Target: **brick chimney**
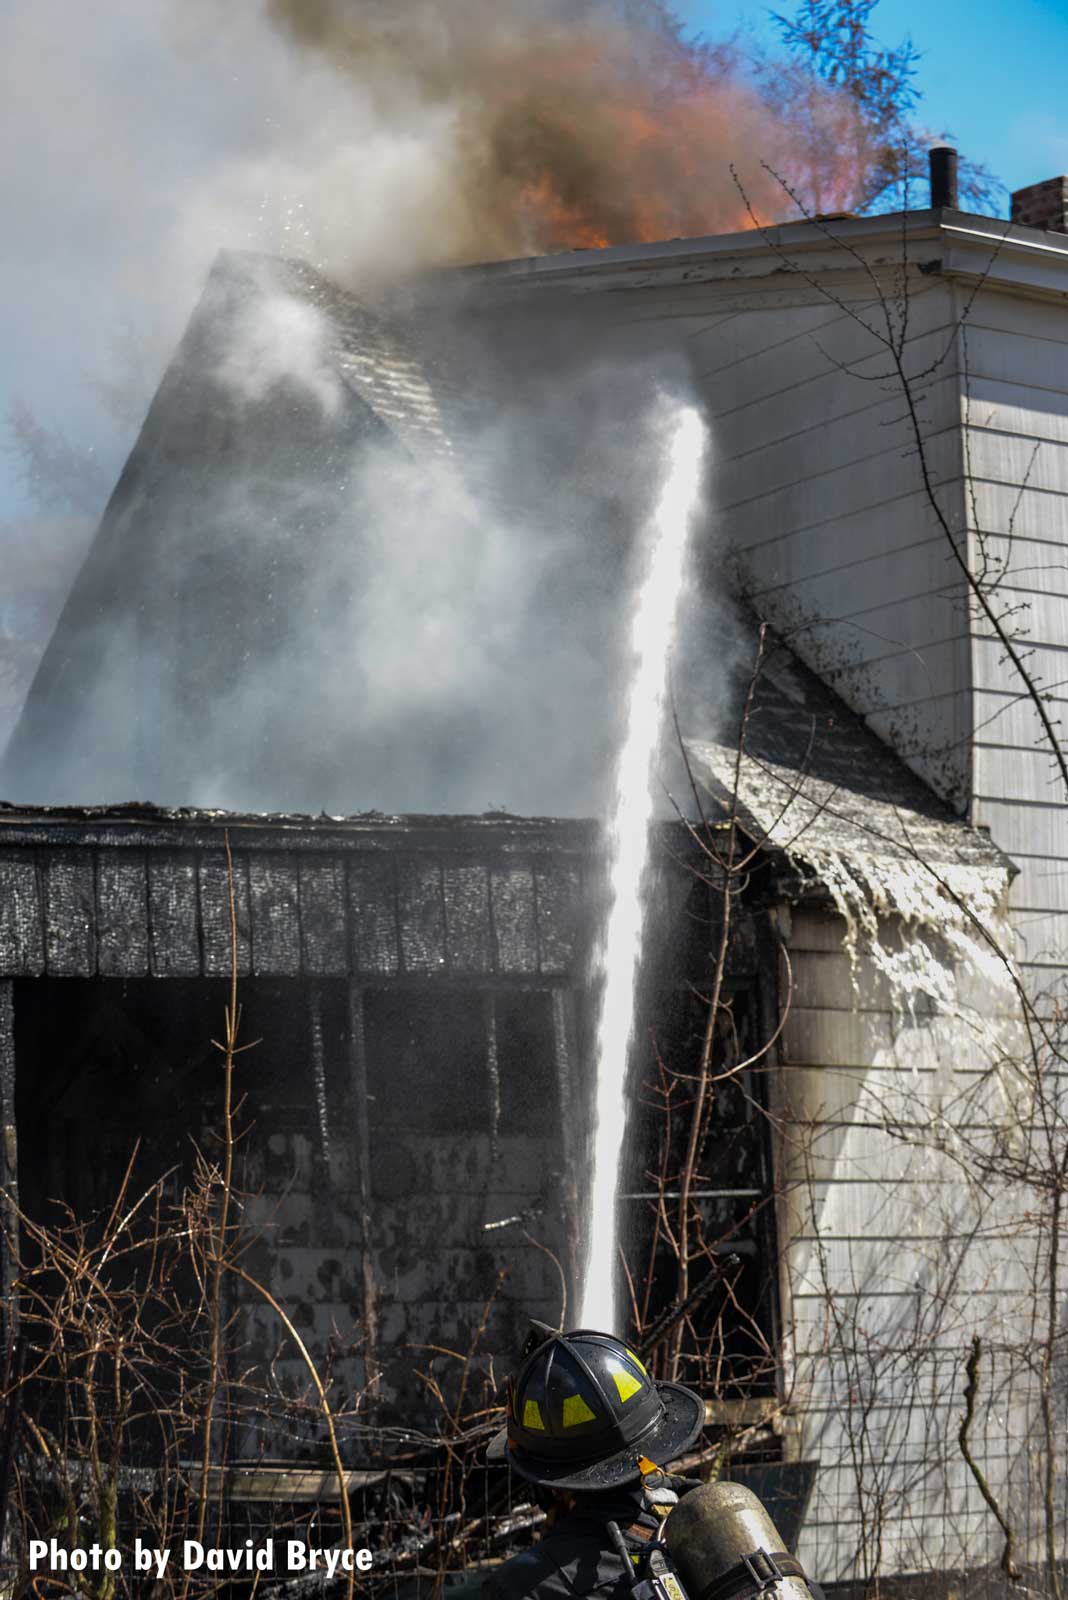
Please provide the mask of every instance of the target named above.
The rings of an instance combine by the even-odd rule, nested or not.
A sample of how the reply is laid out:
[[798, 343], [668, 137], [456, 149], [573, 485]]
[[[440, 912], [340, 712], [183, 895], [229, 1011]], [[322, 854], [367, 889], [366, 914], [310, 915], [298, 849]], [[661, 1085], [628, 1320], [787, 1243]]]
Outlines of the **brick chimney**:
[[1062, 175], [1014, 192], [1011, 197], [1011, 219], [1014, 223], [1068, 233], [1068, 176]]

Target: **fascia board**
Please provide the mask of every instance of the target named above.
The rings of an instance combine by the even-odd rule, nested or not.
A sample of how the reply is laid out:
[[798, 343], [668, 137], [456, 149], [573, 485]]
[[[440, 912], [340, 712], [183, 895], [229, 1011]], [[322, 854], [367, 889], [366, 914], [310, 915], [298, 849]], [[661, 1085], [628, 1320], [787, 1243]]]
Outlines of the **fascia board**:
[[732, 234], [576, 251], [451, 269], [433, 276], [500, 294], [552, 289], [568, 293], [603, 293], [615, 290], [666, 289], [697, 284], [732, 286], [761, 294], [810, 278], [821, 286], [831, 279], [842, 286], [873, 273], [899, 269], [903, 254], [910, 264], [935, 268], [946, 276], [1049, 296], [1068, 295], [1068, 235], [1049, 234], [962, 212], [927, 211], [815, 223], [803, 222]]
[[943, 275], [967, 283], [984, 283], [990, 286], [1061, 299], [1068, 297], [1068, 235], [1043, 234], [1036, 230], [1026, 230], [1033, 237], [1026, 237], [1020, 229], [998, 232], [950, 225], [944, 227]]

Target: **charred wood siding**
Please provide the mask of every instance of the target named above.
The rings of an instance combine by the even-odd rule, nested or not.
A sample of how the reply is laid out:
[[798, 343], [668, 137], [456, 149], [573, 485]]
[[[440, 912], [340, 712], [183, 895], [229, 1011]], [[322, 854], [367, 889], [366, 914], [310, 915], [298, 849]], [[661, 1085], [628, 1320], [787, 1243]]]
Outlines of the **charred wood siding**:
[[[497, 1295], [488, 1349], [512, 1350], [528, 1315], [559, 1315], [558, 1275], [543, 1251], [483, 1229], [487, 1221], [535, 1210], [550, 1250], [569, 1260], [577, 1154], [566, 1106], [579, 1100], [575, 999], [587, 981], [589, 937], [599, 901], [599, 833], [591, 824], [505, 820], [355, 821], [180, 815], [134, 810], [0, 813], [0, 1184], [15, 1183], [15, 1015], [22, 1006], [22, 1133], [34, 1215], [61, 1192], [82, 1212], [106, 1202], [126, 1147], [147, 1130], [144, 1162], [165, 1169], [172, 1144], [202, 1139], [212, 1102], [188, 1066], [156, 1049], [179, 1013], [218, 1000], [232, 961], [231, 882], [242, 1001], [256, 1021], [256, 1069], [246, 1088], [250, 1120], [261, 1132], [242, 1157], [251, 1215], [267, 1232], [258, 1271], [289, 1304], [310, 1348], [324, 1361], [340, 1327], [358, 1342], [345, 1371], [357, 1390], [378, 1370], [381, 1406], [407, 1420], [426, 1411], [405, 1346], [467, 1341], [507, 1264], [509, 1293]], [[108, 1016], [170, 1083], [164, 1114], [140, 1096], [151, 1072], [129, 1072], [127, 1059], [99, 1036], [87, 1068], [93, 1085], [70, 1088], [65, 1046]], [[237, 1295], [251, 1359], [299, 1392], [304, 1377], [255, 1297]], [[81, 1120], [85, 1093], [124, 1104], [119, 1130], [93, 1130], [90, 1161], [70, 1166], [68, 1127]], [[239, 1449], [290, 1448], [268, 1422]], [[0, 1250], [0, 1290], [10, 1339], [12, 1263]]]
[[[379, 829], [345, 832], [309, 822], [305, 828], [231, 827], [239, 976], [514, 979], [540, 982], [584, 975], [586, 947], [582, 932], [593, 887], [595, 830], [574, 824]], [[6, 823], [0, 855], [0, 976], [215, 977], [229, 973], [231, 960], [229, 884], [223, 828], [177, 823], [147, 829], [123, 820], [45, 818]]]
[[4, 885], [0, 897], [0, 970], [5, 975], [40, 975], [44, 970], [44, 917], [42, 913], [42, 898], [35, 857], [32, 853], [16, 850], [4, 850], [0, 856], [0, 881]]
[[[492, 1298], [478, 1361], [515, 1350], [531, 1315], [554, 1321], [561, 1313], [561, 1272], [574, 1272], [588, 1113], [586, 996], [591, 936], [602, 913], [601, 831], [591, 823], [502, 819], [331, 821], [130, 811], [0, 814], [0, 1181], [14, 1182], [15, 1045], [25, 1213], [40, 1217], [56, 1195], [85, 1217], [110, 1204], [132, 1147], [146, 1172], [181, 1173], [182, 1152], [203, 1147], [217, 1118], [216, 1058], [208, 1040], [227, 991], [231, 956], [229, 836], [241, 1004], [255, 1052], [242, 1087], [245, 1123], [256, 1135], [240, 1145], [239, 1174], [258, 1278], [286, 1305], [315, 1359], [333, 1362], [354, 1395], [374, 1378], [378, 1421], [433, 1428], [438, 1420], [412, 1365], [414, 1348], [468, 1348]], [[667, 832], [651, 895], [646, 982], [668, 1035], [685, 1021], [678, 1003], [706, 973], [716, 925], [701, 881], [686, 867], [687, 830]], [[257, 1294], [241, 1288], [234, 1299], [251, 1384], [300, 1395], [307, 1375]], [[755, 917], [738, 907], [729, 963], [740, 1012], [748, 1006], [760, 950]], [[237, 1454], [292, 1453], [298, 1422], [275, 1412], [238, 1430]], [[0, 1251], [0, 1291], [11, 1288], [11, 1264]], [[98, 1123], [86, 1111], [102, 1103], [118, 1109]]]

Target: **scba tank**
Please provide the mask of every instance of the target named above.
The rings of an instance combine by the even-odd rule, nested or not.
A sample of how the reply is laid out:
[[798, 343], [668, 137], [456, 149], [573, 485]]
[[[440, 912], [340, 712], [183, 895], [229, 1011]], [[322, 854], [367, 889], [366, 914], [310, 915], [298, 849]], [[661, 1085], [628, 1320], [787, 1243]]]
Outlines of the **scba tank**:
[[786, 1551], [774, 1523], [759, 1498], [745, 1486], [721, 1480], [686, 1493], [667, 1518], [663, 1533], [671, 1559], [690, 1600], [745, 1600], [749, 1596], [764, 1594], [775, 1600], [823, 1600], [819, 1586], [809, 1583], [799, 1562]]

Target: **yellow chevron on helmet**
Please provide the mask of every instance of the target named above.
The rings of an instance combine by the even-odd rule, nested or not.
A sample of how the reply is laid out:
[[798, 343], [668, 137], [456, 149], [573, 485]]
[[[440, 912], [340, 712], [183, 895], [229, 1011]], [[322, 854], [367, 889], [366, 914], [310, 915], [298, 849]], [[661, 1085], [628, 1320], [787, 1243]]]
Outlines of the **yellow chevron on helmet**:
[[641, 1378], [622, 1366], [610, 1363], [608, 1369], [613, 1379], [621, 1401], [625, 1403], [633, 1396], [641, 1392], [642, 1386]]
[[563, 1425], [566, 1429], [589, 1421], [596, 1420], [596, 1414], [580, 1394], [565, 1396], [563, 1402], [562, 1413]]
[[523, 1426], [544, 1432], [545, 1426], [538, 1402], [528, 1397], [524, 1402], [523, 1413]]

